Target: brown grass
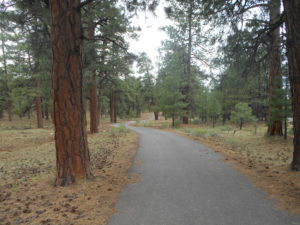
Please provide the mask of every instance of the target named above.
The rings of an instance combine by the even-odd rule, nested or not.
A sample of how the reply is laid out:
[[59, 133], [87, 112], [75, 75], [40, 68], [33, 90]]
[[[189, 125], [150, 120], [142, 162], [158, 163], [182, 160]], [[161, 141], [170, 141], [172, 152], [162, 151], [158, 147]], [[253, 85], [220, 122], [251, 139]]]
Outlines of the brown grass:
[[50, 122], [45, 129], [34, 129], [35, 120], [26, 123], [26, 119], [20, 120], [16, 120], [12, 122], [1, 121], [0, 134], [0, 220], [0, 224], [102, 224], [106, 224], [107, 219], [115, 212], [114, 206], [118, 196], [125, 184], [138, 181], [139, 177], [133, 174], [128, 178], [127, 171], [131, 167], [137, 148], [138, 139], [137, 134], [126, 129], [112, 128], [107, 124], [101, 125], [101, 133], [88, 136], [93, 172], [95, 176], [95, 180], [83, 181], [68, 187], [54, 187], [53, 183], [55, 171], [55, 151], [53, 139], [53, 130]]

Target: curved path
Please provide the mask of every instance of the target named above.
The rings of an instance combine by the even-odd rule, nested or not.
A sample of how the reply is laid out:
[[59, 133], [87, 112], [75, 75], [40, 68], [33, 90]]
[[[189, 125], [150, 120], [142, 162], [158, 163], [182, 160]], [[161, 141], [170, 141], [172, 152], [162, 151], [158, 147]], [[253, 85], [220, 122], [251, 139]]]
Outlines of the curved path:
[[130, 172], [141, 174], [141, 181], [137, 183], [128, 185], [122, 193], [117, 206], [117, 212], [110, 220], [109, 225], [300, 225], [300, 217], [278, 210], [275, 203], [261, 190], [252, 185], [246, 177], [237, 171], [229, 164], [222, 161], [222, 156], [205, 146], [186, 138], [170, 133], [149, 128], [133, 128], [140, 136], [140, 147], [137, 154], [136, 160], [144, 160], [140, 164], [133, 167]]

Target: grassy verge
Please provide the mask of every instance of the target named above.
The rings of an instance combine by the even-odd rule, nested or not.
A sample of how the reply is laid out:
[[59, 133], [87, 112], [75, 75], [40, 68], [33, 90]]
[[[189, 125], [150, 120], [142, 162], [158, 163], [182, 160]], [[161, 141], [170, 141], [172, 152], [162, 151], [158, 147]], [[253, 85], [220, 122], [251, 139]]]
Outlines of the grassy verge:
[[91, 155], [91, 160], [93, 172], [95, 179], [88, 181], [84, 181], [68, 187], [54, 187], [53, 185], [55, 170], [55, 149], [53, 139], [53, 131], [50, 122], [46, 129], [34, 129], [33, 126], [29, 127], [24, 123], [16, 120], [12, 122], [1, 121], [0, 136], [0, 224], [106, 224], [107, 219], [115, 212], [114, 208], [118, 195], [126, 183], [138, 181], [138, 176], [134, 176], [128, 177], [127, 172], [132, 165], [137, 148], [138, 137], [136, 133], [132, 132], [123, 126], [119, 128], [110, 127], [109, 124], [102, 125], [100, 134], [89, 134], [88, 139]]
[[240, 171], [250, 177], [254, 184], [264, 189], [272, 197], [279, 200], [279, 207], [300, 214], [300, 173], [290, 171], [290, 164], [292, 157], [292, 138], [290, 135], [286, 141], [281, 137], [268, 137], [265, 135], [266, 131], [266, 125], [260, 124], [255, 126], [251, 125], [247, 126], [242, 130], [230, 125], [213, 127], [206, 125], [182, 125], [174, 129], [170, 127], [171, 121], [165, 120], [152, 121], [140, 122], [137, 126], [149, 127], [168, 130], [195, 140], [213, 148], [216, 152], [220, 152], [225, 156], [224, 160], [229, 162]]

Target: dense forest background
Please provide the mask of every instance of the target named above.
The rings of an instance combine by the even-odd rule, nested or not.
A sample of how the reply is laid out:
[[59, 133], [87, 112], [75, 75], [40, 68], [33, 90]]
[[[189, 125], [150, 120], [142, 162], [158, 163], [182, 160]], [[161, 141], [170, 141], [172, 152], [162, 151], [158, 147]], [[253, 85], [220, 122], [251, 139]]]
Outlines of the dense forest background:
[[[172, 118], [172, 125], [207, 123], [214, 127], [219, 124], [235, 123], [241, 130], [245, 123], [264, 123], [268, 126], [267, 135], [287, 138], [289, 122], [293, 121], [295, 137], [292, 169], [300, 171], [299, 119], [298, 115], [299, 101], [299, 43], [299, 18], [299, 12], [294, 12], [300, 4], [295, 1], [265, 0], [209, 1], [180, 0], [166, 1], [165, 12], [173, 24], [162, 28], [168, 35], [168, 39], [162, 42], [157, 73], [147, 53], [132, 54], [129, 50], [129, 39], [138, 38], [140, 28], [131, 23], [131, 18], [142, 11], [155, 14], [155, 9], [159, 3], [155, 1], [116, 1], [112, 0], [58, 1], [37, 0], [31, 1], [7, 0], [1, 2], [0, 26], [1, 34], [0, 116], [10, 121], [17, 117], [37, 117], [37, 128], [43, 128], [43, 121], [53, 119], [56, 131], [55, 136], [58, 161], [58, 184], [72, 183], [76, 177], [90, 177], [88, 148], [85, 138], [85, 111], [89, 112], [90, 132], [95, 133], [99, 132], [100, 117], [109, 117], [112, 123], [116, 123], [117, 119], [140, 117], [142, 112], [154, 112], [155, 120], [162, 111], [164, 118]], [[72, 160], [67, 163], [63, 151], [77, 151], [84, 160]], [[78, 136], [77, 148], [70, 150], [69, 140]], [[79, 169], [69, 172], [74, 162]], [[138, 77], [134, 72], [133, 63], [138, 67]], [[69, 130], [79, 131], [73, 133]]]

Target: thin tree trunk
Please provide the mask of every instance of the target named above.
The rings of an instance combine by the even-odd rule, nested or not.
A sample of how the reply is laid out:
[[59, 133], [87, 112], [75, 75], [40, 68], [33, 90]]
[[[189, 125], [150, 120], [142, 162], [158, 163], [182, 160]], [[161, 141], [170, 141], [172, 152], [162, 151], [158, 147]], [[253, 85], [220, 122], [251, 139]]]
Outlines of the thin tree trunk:
[[81, 0], [51, 0], [52, 32], [52, 55], [53, 59], [52, 64], [52, 86], [53, 88], [55, 139], [57, 166], [57, 175], [55, 184], [62, 186], [70, 184], [74, 182], [78, 179], [91, 178], [92, 176], [90, 165], [90, 156], [87, 142], [87, 138], [83, 97], [82, 70], [82, 40], [81, 17], [79, 6]]
[[193, 0], [189, 0], [188, 19], [188, 49], [187, 56], [186, 79], [187, 83], [184, 91], [185, 98], [184, 100], [187, 105], [184, 109], [186, 111], [184, 116], [182, 118], [182, 123], [184, 124], [188, 124], [189, 122], [189, 116], [191, 109], [191, 61], [192, 41], [192, 24], [193, 4]]
[[39, 78], [36, 78], [36, 93], [35, 102], [36, 114], [37, 124], [37, 128], [43, 128], [42, 109], [42, 100], [40, 92], [41, 92], [40, 87], [40, 82]]
[[12, 102], [9, 100], [8, 99], [7, 106], [8, 120], [11, 121], [12, 121]]
[[113, 104], [114, 112], [114, 119], [113, 117], [114, 123], [117, 123], [117, 104], [116, 99], [117, 97], [115, 92], [114, 95], [114, 100]]
[[45, 105], [45, 119], [48, 120], [49, 120], [49, 110], [48, 105]]
[[100, 101], [102, 94], [102, 92], [100, 88], [98, 91], [98, 107], [97, 108], [98, 112], [97, 119], [97, 124], [99, 130], [100, 120], [102, 115], [101, 114], [101, 106]]
[[154, 116], [155, 120], [158, 120], [159, 118], [159, 112], [154, 112]]
[[243, 124], [243, 119], [240, 119], [240, 128], [239, 126], [240, 130], [242, 130]]
[[172, 126], [174, 129], [175, 125], [175, 117], [176, 116], [172, 115]]
[[116, 94], [114, 90], [111, 91], [110, 100], [110, 117], [111, 123], [116, 123], [117, 121], [117, 114], [116, 110], [117, 112], [116, 105]]
[[[42, 107], [41, 113], [42, 111], [42, 119], [45, 119], [45, 109], [43, 105], [42, 105], [41, 109]], [[42, 100], [41, 99], [41, 101], [42, 101]]]
[[[98, 133], [98, 106], [97, 92], [96, 75], [96, 71], [94, 67], [91, 62], [90, 67], [90, 72], [92, 75], [91, 79], [90, 96], [90, 132], [93, 133]], [[88, 33], [90, 40], [91, 44], [95, 43], [94, 42], [95, 36], [95, 25], [93, 21], [93, 19], [90, 19], [88, 26]], [[92, 48], [90, 54], [92, 55], [89, 57], [93, 58], [95, 56], [95, 52], [94, 48]], [[89, 12], [91, 12], [91, 5], [89, 5]]]
[[288, 81], [289, 80], [285, 79], [285, 93], [284, 100], [285, 98], [284, 105], [284, 132], [283, 134], [284, 140], [287, 140], [287, 135], [288, 119], [288, 84], [289, 86]]
[[[280, 37], [280, 29], [278, 26], [271, 34], [271, 49], [269, 71], [269, 104], [268, 117], [269, 121], [268, 124], [268, 129], [267, 133], [271, 136], [278, 135], [282, 136], [282, 109], [283, 111], [281, 88], [282, 90], [282, 81], [280, 51], [280, 46], [281, 42]], [[280, 0], [273, 0], [269, 2], [270, 6], [270, 23], [272, 27], [279, 21], [280, 17]]]
[[90, 129], [91, 133], [98, 133], [98, 121], [99, 123], [98, 114], [98, 105], [97, 96], [96, 79], [96, 73], [97, 72], [93, 71], [92, 80], [92, 84], [90, 88], [90, 125]]
[[292, 170], [300, 171], [300, 0], [283, 0], [284, 4], [284, 8], [286, 13], [286, 19], [287, 41], [288, 62], [289, 68], [289, 74], [291, 89], [292, 102], [293, 114], [294, 136], [294, 148], [292, 164], [291, 163]]

